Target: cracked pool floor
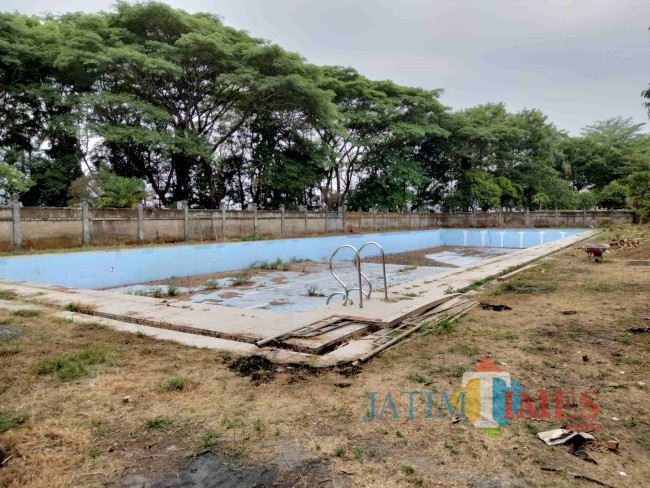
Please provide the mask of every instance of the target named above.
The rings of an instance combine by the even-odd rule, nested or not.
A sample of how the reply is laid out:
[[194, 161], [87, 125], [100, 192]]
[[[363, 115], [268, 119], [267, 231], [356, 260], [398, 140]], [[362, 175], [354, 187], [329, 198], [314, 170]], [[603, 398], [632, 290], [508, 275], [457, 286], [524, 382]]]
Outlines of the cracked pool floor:
[[[343, 289], [330, 272], [328, 263], [310, 263], [309, 272], [289, 271], [269, 271], [262, 274], [252, 274], [246, 277], [244, 283], [241, 282], [241, 271], [233, 271], [232, 276], [212, 280], [210, 290], [204, 286], [192, 287], [173, 287], [176, 294], [189, 294], [187, 301], [204, 304], [215, 304], [246, 309], [263, 309], [280, 313], [296, 313], [308, 311], [324, 306], [328, 296]], [[389, 287], [420, 279], [424, 277], [454, 269], [459, 266], [471, 265], [494, 256], [510, 252], [514, 249], [494, 248], [459, 248], [436, 253], [428, 254], [427, 257], [438, 262], [450, 264], [450, 267], [432, 266], [417, 266], [386, 264], [387, 283]], [[371, 283], [373, 291], [371, 298], [378, 299], [382, 296], [384, 287], [382, 265], [375, 263], [363, 263], [362, 270]], [[337, 262], [334, 271], [348, 288], [355, 287], [359, 278], [352, 262]], [[110, 291], [133, 294], [149, 294], [157, 288], [164, 296], [167, 285], [158, 285], [154, 286], [140, 284], [116, 288]], [[351, 292], [351, 298], [356, 301], [359, 292]], [[332, 298], [332, 302], [342, 300], [343, 296], [339, 295]], [[368, 287], [364, 282], [364, 291]]]

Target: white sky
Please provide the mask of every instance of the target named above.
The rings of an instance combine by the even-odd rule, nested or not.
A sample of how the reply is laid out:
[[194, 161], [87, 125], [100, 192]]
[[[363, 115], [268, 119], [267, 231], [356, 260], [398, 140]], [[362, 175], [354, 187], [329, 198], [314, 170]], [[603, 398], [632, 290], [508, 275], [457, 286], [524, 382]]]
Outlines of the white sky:
[[[270, 40], [289, 50], [298, 52], [314, 63], [351, 66], [372, 79], [390, 79], [400, 84], [445, 89], [441, 102], [456, 109], [492, 102], [505, 102], [509, 110], [538, 107], [561, 129], [577, 134], [581, 128], [595, 121], [617, 116], [631, 117], [638, 122], [648, 122], [648, 115], [640, 95], [650, 82], [650, 70], [646, 64], [650, 56], [650, 0], [228, 0], [168, 0], [167, 3], [190, 12], [207, 11], [222, 16], [226, 24], [249, 31], [252, 35]], [[108, 10], [114, 0], [71, 0], [59, 1], [37, 0], [0, 0], [0, 10], [34, 14]]]

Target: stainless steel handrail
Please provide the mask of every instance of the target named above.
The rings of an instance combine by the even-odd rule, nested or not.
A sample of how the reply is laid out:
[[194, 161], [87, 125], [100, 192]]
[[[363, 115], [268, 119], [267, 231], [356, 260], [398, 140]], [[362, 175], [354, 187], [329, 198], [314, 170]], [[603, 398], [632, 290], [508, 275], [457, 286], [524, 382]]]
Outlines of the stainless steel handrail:
[[[331, 256], [329, 262], [330, 271], [334, 278], [340, 283], [343, 288], [344, 292], [335, 292], [328, 297], [326, 303], [327, 305], [333, 296], [340, 295], [344, 295], [344, 306], [347, 305], [348, 301], [353, 305], [353, 300], [348, 296], [351, 291], [359, 290], [359, 307], [363, 309], [363, 297], [364, 293], [362, 289], [362, 275], [368, 282], [368, 279], [362, 274], [361, 269], [359, 252], [357, 250], [353, 245], [345, 244], [338, 247]], [[358, 288], [348, 288], [344, 282], [335, 274], [333, 267], [333, 261], [335, 256], [342, 250], [347, 248], [352, 249], [355, 254], [354, 259], [354, 264], [357, 271], [358, 279]]]
[[[385, 255], [384, 251], [382, 247], [378, 242], [370, 241], [361, 246], [358, 251], [359, 261], [359, 267], [361, 267], [361, 253], [363, 249], [367, 246], [372, 245], [376, 246], [380, 250], [382, 258], [382, 267], [384, 283], [384, 289], [385, 301], [388, 301], [388, 291], [387, 280], [385, 259]], [[372, 286], [367, 278], [361, 273], [368, 283], [370, 287], [370, 293], [372, 290]], [[368, 297], [371, 296], [369, 292]]]
[[336, 296], [339, 295], [343, 295], [344, 299], [344, 306], [346, 305], [348, 301], [352, 304], [354, 304], [353, 303], [352, 299], [350, 299], [347, 292], [348, 291], [346, 288], [346, 292], [336, 292], [329, 295], [326, 301], [326, 305], [328, 305], [331, 299]]
[[[328, 305], [332, 298], [341, 294], [344, 298], [344, 307], [347, 303], [354, 304], [350, 296], [350, 292], [355, 291], [359, 291], [359, 307], [363, 309], [363, 301], [364, 295], [369, 299], [372, 292], [372, 283], [362, 271], [361, 266], [362, 261], [361, 256], [361, 252], [368, 246], [375, 246], [379, 249], [382, 259], [382, 270], [384, 285], [384, 299], [388, 302], [388, 288], [385, 258], [385, 253], [382, 246], [378, 242], [371, 241], [364, 244], [357, 250], [354, 246], [347, 244], [339, 246], [332, 254], [329, 260], [329, 264], [330, 272], [343, 288], [343, 292], [336, 292], [328, 296], [326, 303]], [[349, 288], [334, 271], [333, 263], [336, 255], [344, 249], [350, 249], [355, 253], [354, 260], [354, 264], [357, 271], [358, 281], [358, 286], [353, 288]], [[368, 293], [363, 292], [363, 279], [368, 284]]]

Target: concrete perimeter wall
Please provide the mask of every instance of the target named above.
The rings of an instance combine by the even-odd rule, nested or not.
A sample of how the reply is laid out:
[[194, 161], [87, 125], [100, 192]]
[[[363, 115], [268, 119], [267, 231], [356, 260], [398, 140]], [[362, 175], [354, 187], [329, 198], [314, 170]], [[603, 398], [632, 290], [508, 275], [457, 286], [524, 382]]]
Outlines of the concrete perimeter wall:
[[0, 250], [70, 248], [84, 245], [99, 246], [182, 242], [187, 241], [205, 242], [247, 238], [316, 236], [317, 235], [417, 229], [448, 228], [582, 228], [624, 223], [634, 221], [634, 212], [625, 210], [505, 212], [442, 213], [285, 211], [235, 211], [183, 209], [177, 210], [140, 208], [132, 210], [116, 209], [21, 207], [15, 203], [12, 207], [0, 207]]

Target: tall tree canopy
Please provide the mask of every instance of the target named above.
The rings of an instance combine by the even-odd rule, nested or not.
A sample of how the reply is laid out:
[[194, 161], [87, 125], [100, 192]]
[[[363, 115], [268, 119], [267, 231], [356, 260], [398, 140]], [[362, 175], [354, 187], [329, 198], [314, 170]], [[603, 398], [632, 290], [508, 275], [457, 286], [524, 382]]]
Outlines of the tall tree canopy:
[[[641, 209], [646, 199], [644, 185], [650, 162], [650, 139], [640, 125], [619, 117], [590, 125], [576, 138], [559, 131], [538, 109], [528, 109], [513, 113], [497, 102], [454, 112], [439, 102], [440, 91], [401, 86], [389, 81], [372, 81], [349, 67], [311, 65], [297, 54], [227, 26], [215, 14], [191, 14], [157, 2], [130, 4], [119, 1], [110, 12], [37, 17], [6, 12], [0, 18], [0, 199], [19, 193], [24, 204], [63, 206], [92, 193], [97, 204], [129, 206], [143, 196], [142, 183], [150, 204], [167, 206], [184, 199], [194, 206], [215, 208], [224, 205], [241, 208], [251, 204], [259, 208], [311, 208], [446, 209], [456, 211], [508, 209], [619, 207], [629, 204]], [[107, 171], [113, 175], [112, 196], [101, 198], [95, 185]], [[642, 94], [650, 101], [650, 89]]]

